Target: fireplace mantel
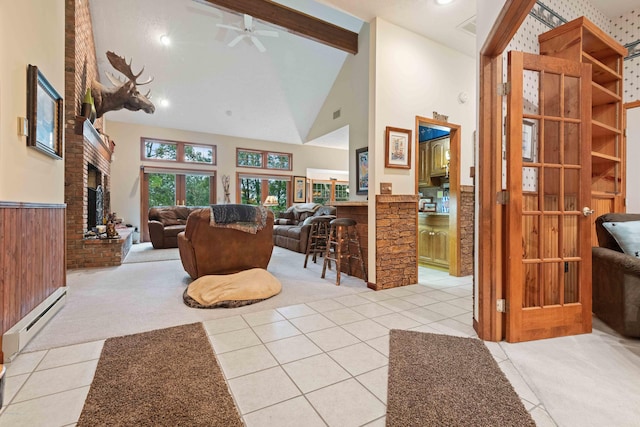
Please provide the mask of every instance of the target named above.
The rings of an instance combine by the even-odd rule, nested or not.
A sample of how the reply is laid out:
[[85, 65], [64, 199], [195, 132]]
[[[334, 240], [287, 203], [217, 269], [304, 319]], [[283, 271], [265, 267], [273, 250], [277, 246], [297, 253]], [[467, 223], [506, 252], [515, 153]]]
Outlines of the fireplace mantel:
[[79, 135], [83, 135], [84, 139], [94, 146], [107, 161], [111, 162], [113, 151], [113, 147], [115, 144], [109, 140], [107, 136], [99, 133], [88, 119], [82, 116], [76, 116], [75, 133]]

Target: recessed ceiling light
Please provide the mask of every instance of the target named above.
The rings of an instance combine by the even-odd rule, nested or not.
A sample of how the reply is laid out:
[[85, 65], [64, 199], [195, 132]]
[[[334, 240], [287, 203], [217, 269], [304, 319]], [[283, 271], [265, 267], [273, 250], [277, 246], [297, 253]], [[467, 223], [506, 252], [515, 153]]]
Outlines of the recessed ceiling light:
[[449, 4], [454, 0], [435, 0], [436, 4], [441, 5], [445, 5]]
[[163, 107], [168, 107], [169, 105], [169, 101], [166, 99], [161, 99], [160, 102], [160, 106]]
[[166, 46], [170, 45], [171, 41], [169, 37], [170, 36], [164, 35], [163, 34], [160, 38], [161, 45], [162, 44]]

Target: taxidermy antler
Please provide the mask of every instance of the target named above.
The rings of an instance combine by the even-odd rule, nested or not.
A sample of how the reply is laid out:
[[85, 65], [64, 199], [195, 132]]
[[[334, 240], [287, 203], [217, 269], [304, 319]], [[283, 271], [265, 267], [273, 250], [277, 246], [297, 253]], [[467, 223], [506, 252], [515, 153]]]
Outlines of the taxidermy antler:
[[155, 108], [149, 99], [150, 97], [150, 90], [143, 96], [136, 87], [153, 82], [153, 77], [143, 82], [138, 82], [137, 80], [144, 70], [144, 66], [138, 74], [134, 74], [131, 69], [131, 61], [127, 64], [124, 58], [117, 55], [109, 50], [106, 54], [109, 61], [114, 68], [128, 78], [128, 80], [122, 80], [108, 71], [106, 75], [114, 87], [108, 88], [104, 86], [98, 81], [94, 81], [92, 85], [92, 94], [96, 111], [96, 117], [101, 117], [104, 113], [125, 108], [131, 111], [135, 111], [142, 110], [147, 113], [154, 113]]

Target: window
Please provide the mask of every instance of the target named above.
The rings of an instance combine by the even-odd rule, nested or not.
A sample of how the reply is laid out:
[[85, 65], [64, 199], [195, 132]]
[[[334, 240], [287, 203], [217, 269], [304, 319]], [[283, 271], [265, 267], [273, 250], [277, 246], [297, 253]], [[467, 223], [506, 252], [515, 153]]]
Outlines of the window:
[[215, 187], [214, 175], [199, 173], [196, 171], [179, 170], [174, 171], [164, 170], [154, 170], [146, 167], [144, 176], [146, 188], [146, 193], [148, 193], [148, 207], [181, 205], [194, 206], [205, 206], [215, 203], [215, 195], [213, 191]]
[[264, 151], [237, 148], [237, 167], [246, 167], [277, 170], [284, 170], [288, 171], [292, 170], [292, 154], [288, 153], [279, 153]]
[[141, 138], [141, 160], [148, 160], [169, 161], [179, 163], [193, 163], [209, 165], [216, 165], [216, 145], [195, 144], [175, 141]]
[[144, 159], [149, 159], [175, 161], [177, 160], [177, 144], [173, 143], [156, 141], [151, 140], [147, 140], [143, 142], [144, 154]]
[[339, 182], [334, 179], [328, 181], [320, 180], [316, 180], [312, 181], [312, 202], [320, 204], [329, 204], [335, 201], [345, 201], [349, 200], [349, 185], [345, 182]]
[[201, 146], [189, 144], [185, 144], [184, 149], [184, 158], [186, 162], [193, 162], [198, 163], [213, 164], [213, 147], [209, 146]]
[[289, 191], [291, 179], [289, 176], [272, 176], [253, 174], [238, 174], [238, 180], [237, 187], [239, 192], [237, 199], [241, 204], [260, 205], [263, 203], [268, 195], [274, 195], [277, 197], [279, 204], [269, 208], [276, 213], [286, 210], [289, 204]]

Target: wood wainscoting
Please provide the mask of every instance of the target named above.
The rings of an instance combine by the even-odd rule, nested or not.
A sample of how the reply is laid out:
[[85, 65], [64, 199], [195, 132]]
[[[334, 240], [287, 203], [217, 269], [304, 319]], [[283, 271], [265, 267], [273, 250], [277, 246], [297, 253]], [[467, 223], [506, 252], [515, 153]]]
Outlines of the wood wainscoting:
[[[1, 313], [0, 320], [0, 329], [3, 334], [57, 289], [66, 285], [65, 247], [65, 222], [66, 204], [17, 203], [0, 201], [0, 305]], [[4, 357], [1, 350], [2, 338], [0, 335], [0, 362]]]

